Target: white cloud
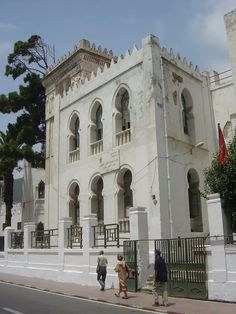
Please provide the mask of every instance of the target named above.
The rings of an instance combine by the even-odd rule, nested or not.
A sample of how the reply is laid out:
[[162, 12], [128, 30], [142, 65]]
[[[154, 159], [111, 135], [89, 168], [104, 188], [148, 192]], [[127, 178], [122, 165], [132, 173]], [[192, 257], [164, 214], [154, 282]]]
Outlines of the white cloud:
[[8, 29], [14, 29], [15, 27], [15, 25], [10, 23], [8, 23], [0, 22], [0, 30], [1, 30], [5, 29], [3, 30]]
[[235, 8], [236, 6], [235, 0], [229, 0], [225, 1], [219, 0], [207, 0], [205, 3], [207, 9], [205, 13], [197, 14], [191, 23], [189, 29], [190, 35], [194, 40], [198, 40], [200, 45], [205, 45], [211, 48], [219, 49], [223, 51], [227, 49], [227, 45], [226, 34], [224, 23], [224, 15]]

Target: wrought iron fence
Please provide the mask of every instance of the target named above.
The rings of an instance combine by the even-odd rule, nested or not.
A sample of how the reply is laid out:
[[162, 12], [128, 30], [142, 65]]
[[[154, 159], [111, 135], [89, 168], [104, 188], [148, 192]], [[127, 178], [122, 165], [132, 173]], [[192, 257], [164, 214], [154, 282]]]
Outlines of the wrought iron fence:
[[222, 241], [226, 247], [226, 245], [236, 245], [236, 234], [231, 234], [233, 235], [218, 235], [210, 236], [209, 239], [208, 244], [212, 243], [210, 242], [213, 241]]
[[10, 247], [13, 249], [22, 249], [24, 246], [24, 233], [23, 231], [21, 232], [12, 232], [11, 235], [11, 240]]
[[69, 229], [68, 227], [68, 247], [73, 248], [73, 247], [77, 247], [82, 248], [82, 239], [83, 241], [82, 234], [82, 227], [76, 224], [77, 225], [71, 225]]
[[168, 282], [170, 295], [175, 296], [189, 297], [193, 298], [204, 299], [207, 297], [206, 284], [207, 277], [206, 268], [206, 253], [205, 246], [206, 238], [202, 237], [190, 238], [181, 238], [179, 237], [175, 239], [165, 239], [155, 240], [155, 248], [160, 249], [167, 265], [169, 281]]
[[40, 230], [32, 231], [31, 234], [31, 247], [34, 248], [47, 248], [58, 247], [58, 229], [50, 229], [48, 230]]
[[94, 232], [94, 247], [105, 247], [103, 248], [110, 247], [118, 247], [120, 246], [119, 229], [119, 224], [98, 224], [100, 225], [93, 226]]

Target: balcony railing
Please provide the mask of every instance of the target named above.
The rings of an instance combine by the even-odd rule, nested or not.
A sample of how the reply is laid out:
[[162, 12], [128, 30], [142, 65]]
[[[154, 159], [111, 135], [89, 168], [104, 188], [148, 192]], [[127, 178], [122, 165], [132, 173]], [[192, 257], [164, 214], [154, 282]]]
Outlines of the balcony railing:
[[103, 141], [102, 139], [100, 140], [90, 144], [90, 154], [93, 155], [98, 154], [102, 152], [103, 152]]
[[72, 163], [80, 159], [80, 150], [78, 147], [77, 149], [70, 152], [69, 153], [69, 162]]
[[120, 233], [130, 233], [130, 223], [129, 218], [122, 218], [124, 219], [120, 219], [119, 222], [119, 227]]
[[31, 231], [31, 247], [34, 248], [49, 248], [58, 247], [58, 229], [51, 229], [47, 230]]
[[11, 235], [11, 242], [10, 247], [13, 249], [22, 249], [24, 246], [24, 232], [12, 232]]
[[123, 131], [116, 134], [116, 146], [120, 146], [128, 143], [131, 141], [131, 134], [130, 129], [127, 129]]
[[76, 224], [77, 225], [71, 225], [70, 229], [69, 227], [68, 230], [68, 247], [73, 248], [73, 247], [77, 247], [82, 248], [82, 227]]

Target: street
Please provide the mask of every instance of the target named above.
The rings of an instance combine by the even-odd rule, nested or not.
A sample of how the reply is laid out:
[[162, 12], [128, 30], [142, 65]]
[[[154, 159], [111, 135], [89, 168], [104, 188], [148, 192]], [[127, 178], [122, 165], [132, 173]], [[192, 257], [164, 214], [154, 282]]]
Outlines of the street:
[[10, 284], [0, 282], [0, 314], [5, 314], [9, 313], [18, 314], [41, 314], [45, 313], [52, 314], [73, 314], [77, 313], [86, 314], [90, 314], [94, 313], [99, 314], [106, 314], [110, 313], [115, 314], [146, 313], [155, 313], [150, 311], [128, 308], [112, 304], [103, 303], [91, 300], [83, 300], [76, 297], [63, 295], [47, 292]]

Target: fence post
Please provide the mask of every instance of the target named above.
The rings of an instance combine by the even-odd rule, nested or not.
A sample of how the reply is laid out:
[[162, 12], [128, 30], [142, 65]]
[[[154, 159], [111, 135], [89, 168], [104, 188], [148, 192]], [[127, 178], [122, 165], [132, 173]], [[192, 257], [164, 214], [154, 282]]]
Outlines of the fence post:
[[13, 227], [9, 226], [4, 229], [4, 245], [5, 259], [7, 264], [8, 262], [8, 251], [11, 246], [11, 233], [15, 231], [15, 229]]
[[84, 216], [81, 221], [83, 233], [83, 247], [84, 251], [88, 251], [93, 245], [94, 239], [94, 228], [91, 228], [96, 225], [97, 225], [97, 218], [96, 214], [89, 214], [91, 215]]
[[94, 240], [94, 230], [93, 226], [97, 225], [97, 217], [95, 214], [91, 214], [83, 217], [81, 222], [83, 235], [83, 250], [84, 264], [87, 265], [88, 265], [87, 270], [87, 275], [86, 272], [86, 268], [85, 271], [85, 276], [88, 275], [89, 275], [90, 269], [91, 260], [90, 257], [90, 249], [92, 248]]
[[64, 266], [64, 251], [68, 246], [68, 229], [72, 224], [72, 218], [70, 217], [66, 217], [64, 218], [59, 220], [58, 240], [58, 251], [59, 253], [58, 258], [59, 268], [62, 270]]
[[35, 231], [36, 229], [36, 224], [33, 222], [26, 222], [28, 223], [24, 223], [24, 251], [25, 263], [28, 263], [28, 250], [31, 249], [31, 232]]
[[[208, 259], [208, 293], [209, 299], [216, 299], [218, 295], [222, 296], [222, 290], [223, 284], [227, 281], [226, 264], [225, 248], [224, 239], [224, 224], [224, 214], [221, 206], [221, 202], [219, 194], [213, 194], [208, 196], [207, 206], [208, 212], [209, 228], [210, 236], [212, 237], [210, 243], [211, 255]], [[214, 236], [222, 236], [218, 238]]]
[[143, 287], [147, 280], [148, 275], [149, 257], [149, 248], [148, 233], [148, 229], [147, 212], [144, 207], [138, 207], [136, 208], [130, 208], [129, 212], [130, 220], [130, 239], [133, 240], [138, 240], [137, 243], [137, 253], [138, 275], [139, 273], [138, 280], [138, 289], [142, 287]]

